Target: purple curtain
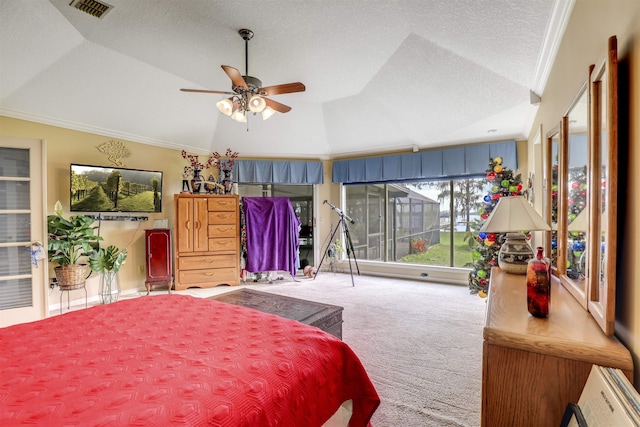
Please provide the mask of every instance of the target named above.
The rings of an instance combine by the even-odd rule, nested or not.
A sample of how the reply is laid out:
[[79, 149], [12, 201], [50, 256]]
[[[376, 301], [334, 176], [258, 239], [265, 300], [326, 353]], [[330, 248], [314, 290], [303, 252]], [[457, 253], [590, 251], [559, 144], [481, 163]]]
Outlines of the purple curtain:
[[247, 253], [246, 270], [252, 272], [260, 272], [276, 270], [288, 271], [294, 277], [296, 273], [298, 257], [298, 237], [300, 221], [295, 214], [293, 207], [289, 199], [285, 197], [243, 197], [243, 205], [246, 227], [246, 249]]

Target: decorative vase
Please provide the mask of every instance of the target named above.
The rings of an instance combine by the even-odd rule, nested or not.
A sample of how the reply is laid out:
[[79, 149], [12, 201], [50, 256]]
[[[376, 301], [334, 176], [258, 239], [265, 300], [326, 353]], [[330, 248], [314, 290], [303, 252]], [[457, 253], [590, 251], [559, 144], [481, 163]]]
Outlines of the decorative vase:
[[513, 274], [521, 274], [523, 275], [527, 273], [527, 263], [533, 256], [533, 252], [526, 239], [526, 236], [520, 233], [507, 233], [506, 239], [501, 248], [498, 255], [498, 265], [505, 272]]
[[223, 169], [220, 171], [221, 175], [221, 181], [224, 188], [224, 194], [231, 194], [232, 192], [232, 170]]
[[193, 195], [194, 194], [199, 194], [203, 183], [203, 179], [201, 175], [200, 176], [201, 170], [199, 170], [195, 169], [194, 171], [193, 169], [193, 178], [190, 182]]
[[527, 267], [527, 305], [529, 313], [536, 317], [542, 318], [547, 317], [549, 313], [551, 281], [549, 260], [543, 257], [543, 247], [537, 247], [537, 256], [529, 261]]
[[100, 279], [99, 288], [99, 294], [100, 300], [102, 304], [108, 304], [113, 302], [117, 302], [119, 297], [120, 291], [119, 280], [117, 272], [113, 270], [105, 270], [102, 274]]
[[207, 181], [204, 182], [204, 186], [206, 194], [214, 194], [216, 189], [216, 183], [213, 175], [211, 174], [210, 174]]

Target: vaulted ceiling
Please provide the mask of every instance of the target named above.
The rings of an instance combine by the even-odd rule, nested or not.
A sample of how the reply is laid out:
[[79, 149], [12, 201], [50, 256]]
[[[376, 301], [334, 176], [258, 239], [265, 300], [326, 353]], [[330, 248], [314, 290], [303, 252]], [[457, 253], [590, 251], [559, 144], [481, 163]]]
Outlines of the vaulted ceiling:
[[[231, 148], [245, 156], [302, 158], [325, 158], [510, 139], [527, 139], [536, 109], [530, 100], [530, 91], [541, 94], [571, 0], [181, 0], [106, 0], [113, 8], [99, 19], [70, 6], [70, 0], [1, 0], [0, 5], [0, 114], [154, 145], [204, 153]], [[218, 111], [215, 104], [225, 95], [180, 92], [180, 88], [231, 90], [231, 82], [220, 66], [230, 65], [245, 73], [245, 43], [237, 33], [240, 28], [249, 28], [256, 34], [248, 46], [248, 72], [268, 86], [298, 81], [306, 84], [306, 92], [277, 95], [272, 98], [293, 108], [266, 121], [251, 115], [247, 124], [235, 122]]]

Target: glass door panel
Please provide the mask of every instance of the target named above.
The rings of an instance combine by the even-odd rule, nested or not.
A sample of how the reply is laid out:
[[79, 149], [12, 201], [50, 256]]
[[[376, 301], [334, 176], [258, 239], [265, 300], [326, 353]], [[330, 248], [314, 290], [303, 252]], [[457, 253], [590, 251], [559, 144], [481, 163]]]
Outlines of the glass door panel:
[[46, 245], [44, 230], [44, 222], [42, 170], [42, 158], [41, 141], [28, 139], [9, 138], [3, 137], [0, 141], [0, 327], [22, 322], [36, 320], [44, 317], [45, 311], [44, 291], [46, 278], [47, 260], [39, 260], [37, 268], [32, 255], [32, 243], [39, 241]]

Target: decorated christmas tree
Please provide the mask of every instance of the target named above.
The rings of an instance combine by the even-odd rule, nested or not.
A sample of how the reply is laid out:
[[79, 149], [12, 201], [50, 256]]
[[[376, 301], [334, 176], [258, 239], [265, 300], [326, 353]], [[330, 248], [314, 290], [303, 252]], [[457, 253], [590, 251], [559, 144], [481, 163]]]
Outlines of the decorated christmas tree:
[[[578, 221], [574, 223], [578, 215], [582, 213], [586, 206], [587, 188], [587, 183], [586, 166], [581, 168], [569, 169], [569, 176], [568, 214], [569, 226], [567, 268], [567, 275], [573, 279], [580, 279], [584, 277], [585, 267], [585, 263], [583, 255], [586, 246], [585, 235], [587, 225], [585, 221]], [[584, 222], [579, 225], [578, 222]]]
[[556, 163], [552, 165], [551, 172], [551, 221], [553, 225], [552, 230], [550, 258], [553, 266], [557, 266], [557, 258], [558, 254], [557, 247], [557, 235], [558, 211], [558, 164]]
[[[469, 274], [469, 286], [470, 292], [484, 298], [487, 294], [491, 272], [491, 268], [498, 265], [498, 253], [505, 239], [505, 233], [491, 233], [479, 232], [474, 238], [474, 249], [472, 254], [474, 260], [472, 270]], [[483, 222], [487, 219], [501, 197], [515, 196], [522, 195], [523, 188], [520, 174], [515, 175], [513, 171], [503, 166], [501, 157], [490, 158], [486, 178], [490, 186], [489, 192], [483, 197], [484, 205], [479, 211], [480, 217]]]

